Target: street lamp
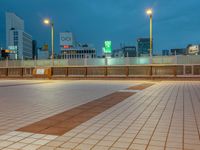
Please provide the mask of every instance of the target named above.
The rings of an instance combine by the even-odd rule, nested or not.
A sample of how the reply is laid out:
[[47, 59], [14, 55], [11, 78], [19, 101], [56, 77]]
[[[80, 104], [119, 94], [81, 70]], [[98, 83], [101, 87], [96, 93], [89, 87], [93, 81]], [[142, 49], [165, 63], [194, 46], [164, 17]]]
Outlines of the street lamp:
[[153, 44], [153, 10], [150, 8], [146, 10], [146, 14], [150, 17], [150, 57], [152, 58]]
[[43, 23], [44, 21], [44, 24], [52, 26], [51, 27], [51, 39], [52, 49], [52, 53], [51, 57], [52, 61], [52, 65], [54, 66], [54, 23], [49, 19], [44, 19]]

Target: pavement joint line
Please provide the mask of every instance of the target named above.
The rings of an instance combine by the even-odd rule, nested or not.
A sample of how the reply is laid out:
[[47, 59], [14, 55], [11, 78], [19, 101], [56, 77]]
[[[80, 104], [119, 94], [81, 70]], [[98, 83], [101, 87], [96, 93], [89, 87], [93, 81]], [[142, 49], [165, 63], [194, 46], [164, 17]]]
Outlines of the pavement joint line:
[[171, 127], [174, 114], [176, 105], [177, 103], [177, 98], [179, 93], [180, 87], [178, 87], [178, 92], [177, 90], [176, 98], [173, 109], [171, 117], [170, 124], [168, 128], [167, 134], [164, 147], [164, 150], [166, 150], [167, 146], [167, 142], [169, 135], [170, 129]]
[[[172, 93], [173, 92], [171, 92], [167, 99], [168, 99], [167, 102], [168, 103], [166, 103], [161, 115], [160, 116], [158, 121], [154, 129], [152, 134], [146, 147], [145, 150], [147, 150], [148, 147], [152, 139], [153, 135], [154, 135], [159, 123], [160, 123], [161, 118], [162, 118], [164, 113], [166, 109], [168, 104], [169, 104], [170, 99], [172, 95]], [[175, 90], [175, 85], [172, 90], [171, 91], [173, 91], [174, 88]]]
[[[189, 90], [190, 91], [189, 94], [190, 92], [189, 96], [190, 94], [190, 99], [192, 106], [193, 113], [194, 117], [197, 130], [199, 138], [199, 142], [200, 140], [200, 132], [197, 121], [197, 117], [195, 111], [194, 105], [191, 92], [192, 92], [190, 88]], [[196, 94], [197, 94], [195, 89], [192, 83], [192, 88], [194, 89], [195, 93]]]
[[183, 119], [183, 128], [182, 133], [183, 131], [182, 136], [183, 134], [182, 139], [182, 149], [184, 150], [184, 143], [185, 143], [184, 141], [185, 137], [184, 139], [185, 133], [184, 134], [185, 128], [185, 116], [184, 118], [185, 114], [185, 107], [184, 109], [185, 103], [185, 92], [184, 91], [185, 87], [185, 83], [184, 81], [183, 90], [183, 117], [182, 115]]
[[0, 89], [2, 87], [8, 87], [21, 86], [31, 85], [40, 84], [52, 83], [54, 82], [39, 82], [37, 83], [29, 83], [19, 84], [5, 85], [0, 85]]
[[120, 90], [117, 92], [128, 92], [137, 93], [143, 91], [141, 90], [129, 90], [125, 89], [127, 90]]
[[[159, 105], [162, 100], [162, 98], [157, 104], [154, 109], [150, 114], [146, 120], [143, 124], [142, 126], [137, 133], [130, 144], [129, 144], [128, 148], [130, 148], [130, 147], [133, 143], [137, 136], [145, 125], [146, 123], [149, 119], [156, 109], [158, 105]], [[163, 95], [167, 94], [168, 91], [166, 89], [166, 92], [161, 95]], [[134, 119], [134, 123], [138, 118], [139, 120], [139, 117], [135, 120]], [[143, 111], [142, 113], [144, 113]], [[141, 113], [141, 115], [142, 115], [142, 114]]]

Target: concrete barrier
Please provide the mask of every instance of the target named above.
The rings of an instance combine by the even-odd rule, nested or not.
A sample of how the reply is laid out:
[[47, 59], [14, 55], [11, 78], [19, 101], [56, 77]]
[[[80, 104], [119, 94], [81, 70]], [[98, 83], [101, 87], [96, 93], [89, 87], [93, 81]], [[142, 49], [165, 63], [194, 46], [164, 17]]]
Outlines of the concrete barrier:
[[122, 66], [96, 66], [98, 67], [92, 66], [83, 66], [75, 67], [77, 66], [57, 67], [27, 67], [21, 68], [23, 67], [17, 68], [0, 68], [0, 78], [55, 78], [88, 78], [92, 77], [97, 78], [114, 78], [118, 77], [123, 78], [161, 78], [170, 77], [177, 78], [192, 77], [197, 78], [195, 77], [200, 77], [200, 65], [190, 65], [186, 64], [188, 65], [150, 65]]

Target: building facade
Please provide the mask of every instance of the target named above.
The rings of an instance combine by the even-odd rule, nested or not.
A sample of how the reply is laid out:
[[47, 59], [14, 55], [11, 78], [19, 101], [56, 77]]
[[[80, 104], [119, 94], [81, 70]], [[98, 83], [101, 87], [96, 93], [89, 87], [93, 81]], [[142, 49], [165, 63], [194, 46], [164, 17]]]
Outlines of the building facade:
[[138, 44], [137, 51], [137, 55], [140, 56], [149, 56], [150, 54], [150, 50], [149, 52], [150, 46], [150, 38], [140, 38], [138, 39], [137, 40], [137, 46]]
[[96, 49], [91, 46], [87, 45], [88, 44], [80, 45], [82, 44], [77, 44], [77, 42], [75, 40], [72, 32], [63, 32], [61, 33], [60, 34], [60, 42], [61, 54], [63, 59], [70, 59], [87, 58], [95, 58], [96, 56]]
[[137, 55], [136, 47], [134, 46], [125, 46], [119, 49], [113, 50], [112, 53], [112, 57], [136, 57]]
[[190, 55], [200, 55], [200, 45], [188, 45], [187, 48], [187, 54]]
[[170, 51], [168, 50], [162, 50], [162, 56], [169, 56], [170, 55]]
[[177, 49], [171, 49], [171, 51], [170, 49], [171, 55], [186, 55], [187, 53], [187, 49], [185, 48], [175, 48]]
[[95, 48], [87, 47], [81, 46], [83, 47], [77, 47], [71, 48], [64, 50], [61, 51], [62, 55], [62, 58], [65, 59], [73, 59], [88, 58], [95, 58], [96, 56], [96, 52]]
[[7, 48], [13, 51], [13, 53], [14, 54], [10, 55], [10, 59], [32, 59], [33, 55], [32, 54], [32, 36], [25, 32], [24, 29], [24, 22], [21, 18], [17, 16], [13, 13], [9, 12], [6, 12], [6, 44]]
[[34, 40], [32, 42], [32, 59], [38, 59], [38, 55], [37, 42], [38, 41]]

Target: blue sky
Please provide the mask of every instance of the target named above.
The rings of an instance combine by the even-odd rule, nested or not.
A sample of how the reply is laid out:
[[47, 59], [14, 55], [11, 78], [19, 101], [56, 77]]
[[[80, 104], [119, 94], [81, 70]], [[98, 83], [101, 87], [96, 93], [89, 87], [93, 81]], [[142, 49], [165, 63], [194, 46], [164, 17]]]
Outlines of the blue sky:
[[33, 39], [37, 40], [40, 46], [44, 43], [50, 43], [50, 29], [42, 24], [43, 18], [49, 17], [54, 20], [55, 24], [56, 38], [56, 51], [59, 52], [59, 32], [66, 31], [72, 31], [75, 35], [76, 39], [81, 43], [90, 43], [94, 45], [100, 53], [104, 40], [112, 40], [114, 49], [120, 47], [120, 43], [124, 43], [127, 45], [136, 45], [137, 38], [142, 37], [149, 37], [149, 18], [146, 16], [145, 11], [148, 7], [152, 7], [154, 11], [154, 52], [158, 52], [163, 49], [180, 48], [186, 47], [189, 44], [200, 44], [200, 0], [0, 0], [0, 44], [5, 43], [5, 12], [8, 11], [14, 12], [25, 20], [25, 30], [34, 37]]

